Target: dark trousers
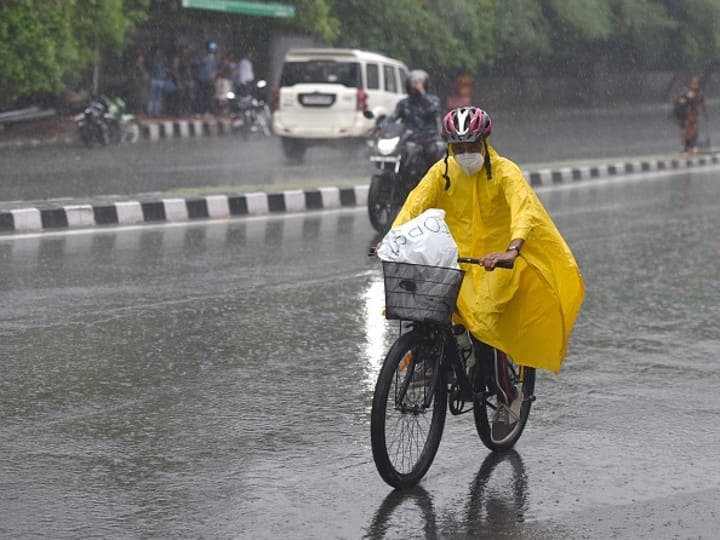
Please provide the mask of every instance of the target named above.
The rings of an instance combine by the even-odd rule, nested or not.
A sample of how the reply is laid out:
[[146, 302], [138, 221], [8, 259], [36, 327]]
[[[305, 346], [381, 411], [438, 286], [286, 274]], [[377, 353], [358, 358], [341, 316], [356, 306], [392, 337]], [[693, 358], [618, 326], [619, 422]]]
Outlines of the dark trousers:
[[516, 391], [510, 380], [510, 373], [507, 356], [505, 353], [494, 348], [473, 338], [474, 350], [477, 364], [485, 378], [492, 381], [492, 385], [491, 390], [497, 394], [498, 400], [509, 405], [516, 396]]

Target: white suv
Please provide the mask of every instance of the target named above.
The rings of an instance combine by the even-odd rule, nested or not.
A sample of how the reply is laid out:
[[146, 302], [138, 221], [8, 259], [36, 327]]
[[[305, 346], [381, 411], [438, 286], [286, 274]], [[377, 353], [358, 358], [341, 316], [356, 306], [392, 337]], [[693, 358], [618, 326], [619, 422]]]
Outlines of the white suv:
[[364, 139], [374, 127], [374, 121], [363, 114], [370, 110], [375, 118], [392, 113], [397, 102], [405, 96], [405, 82], [408, 70], [405, 64], [397, 60], [372, 52], [350, 49], [331, 49], [293, 49], [287, 53], [282, 69], [279, 88], [276, 92], [273, 125], [274, 133], [281, 138], [284, 153], [289, 160], [301, 161], [308, 146], [327, 143], [340, 139]]

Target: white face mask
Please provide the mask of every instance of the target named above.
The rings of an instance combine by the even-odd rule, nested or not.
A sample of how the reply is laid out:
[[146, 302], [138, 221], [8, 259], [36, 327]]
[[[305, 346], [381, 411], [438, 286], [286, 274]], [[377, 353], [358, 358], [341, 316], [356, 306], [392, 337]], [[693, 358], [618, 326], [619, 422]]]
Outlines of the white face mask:
[[471, 175], [479, 171], [482, 167], [484, 163], [484, 158], [483, 153], [477, 152], [475, 153], [462, 153], [453, 156], [457, 164], [469, 175]]

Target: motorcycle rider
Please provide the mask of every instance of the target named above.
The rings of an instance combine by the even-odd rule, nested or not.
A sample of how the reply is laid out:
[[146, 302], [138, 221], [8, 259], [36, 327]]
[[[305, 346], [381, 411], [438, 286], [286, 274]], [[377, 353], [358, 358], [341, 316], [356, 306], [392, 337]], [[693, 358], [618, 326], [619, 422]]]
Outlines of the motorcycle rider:
[[395, 122], [399, 120], [408, 128], [414, 132], [414, 140], [421, 145], [423, 150], [422, 154], [425, 164], [424, 172], [441, 157], [438, 150], [437, 137], [439, 129], [440, 99], [435, 95], [428, 92], [429, 76], [424, 70], [411, 70], [406, 80], [406, 90], [409, 95], [398, 102], [393, 113], [384, 120], [384, 122]]

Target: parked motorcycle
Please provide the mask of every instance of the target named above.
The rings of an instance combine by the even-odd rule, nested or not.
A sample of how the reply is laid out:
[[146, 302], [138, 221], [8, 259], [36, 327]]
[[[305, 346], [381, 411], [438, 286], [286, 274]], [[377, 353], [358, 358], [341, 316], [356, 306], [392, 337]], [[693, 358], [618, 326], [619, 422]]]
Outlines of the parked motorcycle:
[[[372, 137], [368, 141], [371, 147], [370, 161], [376, 164], [378, 172], [372, 176], [368, 194], [368, 213], [371, 224], [378, 232], [383, 233], [389, 229], [408, 195], [425, 173], [429, 165], [423, 154], [423, 147], [416, 139], [413, 131], [407, 128], [401, 123], [384, 122], [384, 118], [378, 118], [377, 127]], [[444, 144], [438, 140], [436, 153], [440, 157]]]
[[79, 136], [82, 142], [89, 148], [96, 144], [106, 145], [110, 143], [109, 129], [104, 117], [106, 112], [106, 106], [99, 100], [93, 99], [88, 103], [83, 112], [75, 116], [74, 118]]
[[101, 96], [91, 100], [82, 112], [74, 117], [80, 139], [89, 148], [96, 144], [107, 145], [111, 142], [116, 143], [124, 142], [133, 143], [140, 138], [140, 127], [135, 115], [125, 113], [125, 101], [118, 97], [112, 98]]
[[265, 80], [259, 80], [251, 89], [243, 88], [237, 88], [235, 92], [228, 92], [226, 98], [230, 113], [233, 130], [239, 131], [243, 137], [247, 138], [253, 133], [258, 133], [266, 137], [271, 135], [270, 122], [270, 112], [265, 94], [267, 84]]

